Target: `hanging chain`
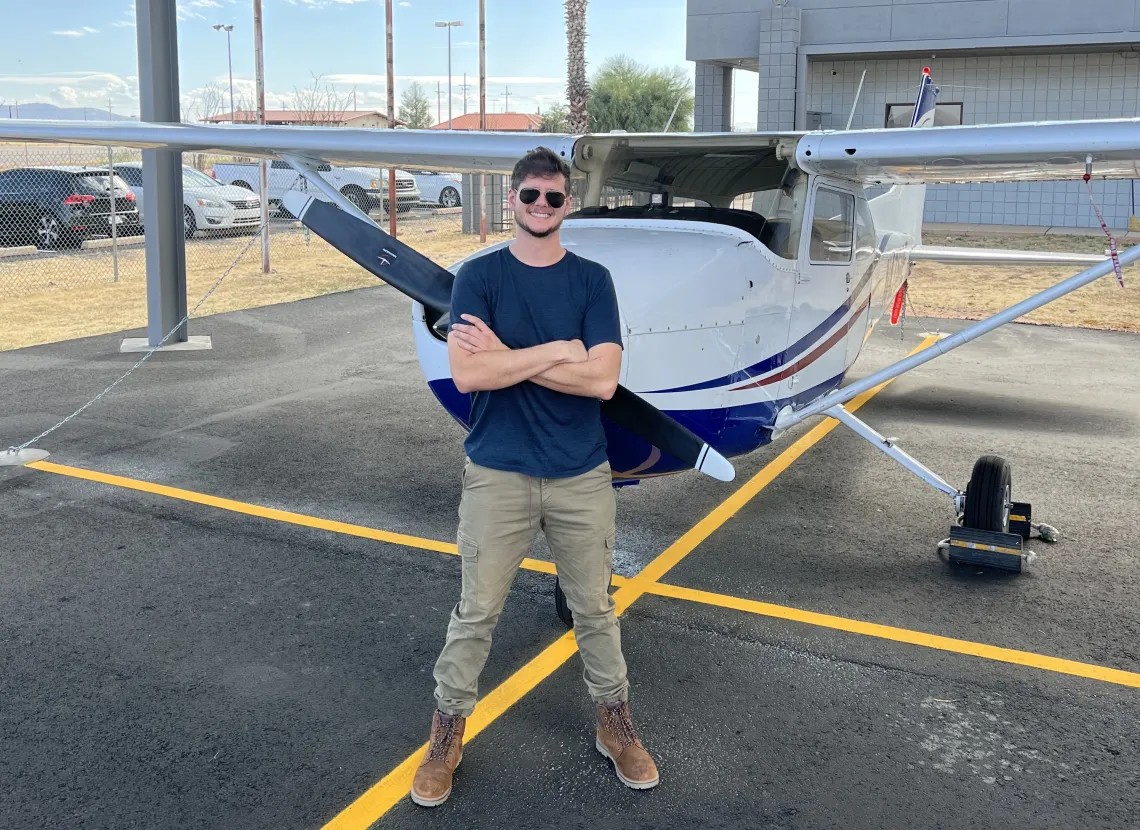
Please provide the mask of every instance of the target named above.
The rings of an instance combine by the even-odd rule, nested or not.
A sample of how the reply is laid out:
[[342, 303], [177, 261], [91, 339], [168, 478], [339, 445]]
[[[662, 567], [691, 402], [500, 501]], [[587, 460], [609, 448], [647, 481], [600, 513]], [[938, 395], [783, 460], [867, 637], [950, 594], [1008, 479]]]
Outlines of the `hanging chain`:
[[225, 271], [195, 305], [162, 339], [159, 344], [150, 349], [140, 360], [125, 373], [97, 395], [74, 412], [40, 434], [18, 446], [13, 446], [8, 449], [9, 453], [19, 452], [39, 441], [75, 418], [125, 380], [160, 348], [189, 320], [198, 309], [214, 292], [244, 257], [255, 242], [259, 241], [266, 230], [263, 226], [259, 233], [253, 235], [247, 244]]

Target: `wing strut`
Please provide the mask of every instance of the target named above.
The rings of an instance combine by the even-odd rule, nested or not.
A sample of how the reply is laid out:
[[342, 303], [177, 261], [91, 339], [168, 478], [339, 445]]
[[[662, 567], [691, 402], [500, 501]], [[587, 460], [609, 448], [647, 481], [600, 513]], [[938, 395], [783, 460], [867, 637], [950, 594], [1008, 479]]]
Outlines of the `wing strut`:
[[[1105, 260], [986, 319], [973, 324], [951, 336], [936, 342], [919, 352], [851, 384], [822, 397], [798, 410], [787, 407], [778, 414], [775, 425], [777, 429], [784, 430], [813, 416], [827, 411], [886, 381], [890, 380], [953, 350], [1056, 299], [1114, 272], [1114, 262]], [[1120, 266], [1128, 265], [1140, 259], [1140, 245], [1135, 245], [1119, 256]]]
[[370, 217], [331, 185], [320, 173], [318, 169], [318, 162], [292, 154], [282, 154], [281, 157], [311, 184], [319, 190], [341, 209], [362, 220], [374, 226], [379, 227]]

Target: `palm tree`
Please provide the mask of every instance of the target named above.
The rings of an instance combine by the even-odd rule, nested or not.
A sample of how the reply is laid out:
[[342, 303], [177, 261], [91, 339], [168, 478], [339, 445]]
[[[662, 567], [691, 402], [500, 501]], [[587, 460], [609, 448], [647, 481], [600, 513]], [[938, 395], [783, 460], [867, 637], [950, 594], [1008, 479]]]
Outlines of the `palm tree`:
[[587, 114], [587, 103], [590, 91], [586, 75], [585, 49], [587, 0], [565, 0], [568, 53], [568, 81], [567, 94], [570, 108], [567, 120], [567, 130], [575, 134], [587, 133], [589, 129], [589, 122]]

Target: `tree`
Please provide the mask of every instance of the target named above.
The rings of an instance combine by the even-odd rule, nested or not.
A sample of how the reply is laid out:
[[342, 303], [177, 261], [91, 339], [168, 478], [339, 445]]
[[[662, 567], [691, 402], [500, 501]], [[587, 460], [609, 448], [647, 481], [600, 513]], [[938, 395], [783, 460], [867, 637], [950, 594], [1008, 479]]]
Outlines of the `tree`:
[[565, 133], [569, 131], [567, 126], [568, 118], [568, 112], [565, 104], [559, 103], [551, 108], [544, 114], [540, 114], [542, 118], [540, 132], [547, 133]]
[[593, 80], [588, 110], [592, 131], [605, 132], [618, 129], [634, 132], [663, 132], [668, 124], [671, 132], [690, 132], [690, 119], [693, 113], [694, 99], [689, 80], [684, 70], [679, 67], [668, 69], [652, 69], [637, 63], [626, 56], [620, 55], [609, 59], [602, 65]]
[[295, 87], [291, 102], [291, 109], [297, 113], [294, 123], [301, 125], [336, 126], [343, 122], [349, 104], [352, 100], [355, 87], [342, 98], [336, 90], [327, 84], [322, 87], [321, 80], [323, 76], [314, 75], [312, 86], [303, 89]]
[[201, 89], [198, 95], [199, 110], [203, 121], [207, 120], [228, 110], [225, 106], [223, 91], [217, 84], [209, 84]]
[[417, 82], [413, 82], [405, 91], [401, 98], [399, 116], [411, 129], [423, 129], [432, 126], [432, 118], [430, 112], [430, 103], [422, 86]]
[[588, 102], [591, 90], [586, 75], [585, 49], [587, 0], [566, 0], [565, 4], [568, 52], [567, 68], [568, 72], [567, 94], [569, 102], [569, 115], [567, 119], [566, 130], [577, 135], [589, 132]]

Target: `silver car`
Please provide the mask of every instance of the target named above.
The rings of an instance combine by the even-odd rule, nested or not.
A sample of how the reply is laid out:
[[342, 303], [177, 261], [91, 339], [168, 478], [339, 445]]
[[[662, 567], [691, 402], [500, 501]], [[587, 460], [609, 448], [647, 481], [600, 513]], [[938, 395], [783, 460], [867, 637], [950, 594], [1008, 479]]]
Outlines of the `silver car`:
[[421, 201], [445, 207], [459, 207], [462, 203], [462, 177], [457, 174], [428, 171], [415, 171], [413, 175], [419, 189]]
[[[183, 177], [184, 225], [187, 238], [192, 237], [198, 230], [230, 230], [245, 227], [258, 228], [260, 220], [260, 198], [258, 194], [237, 186], [223, 184], [191, 167], [183, 166]], [[141, 163], [129, 162], [115, 165], [115, 172], [128, 183], [135, 194], [141, 224], [144, 215], [143, 210], [144, 195]]]

